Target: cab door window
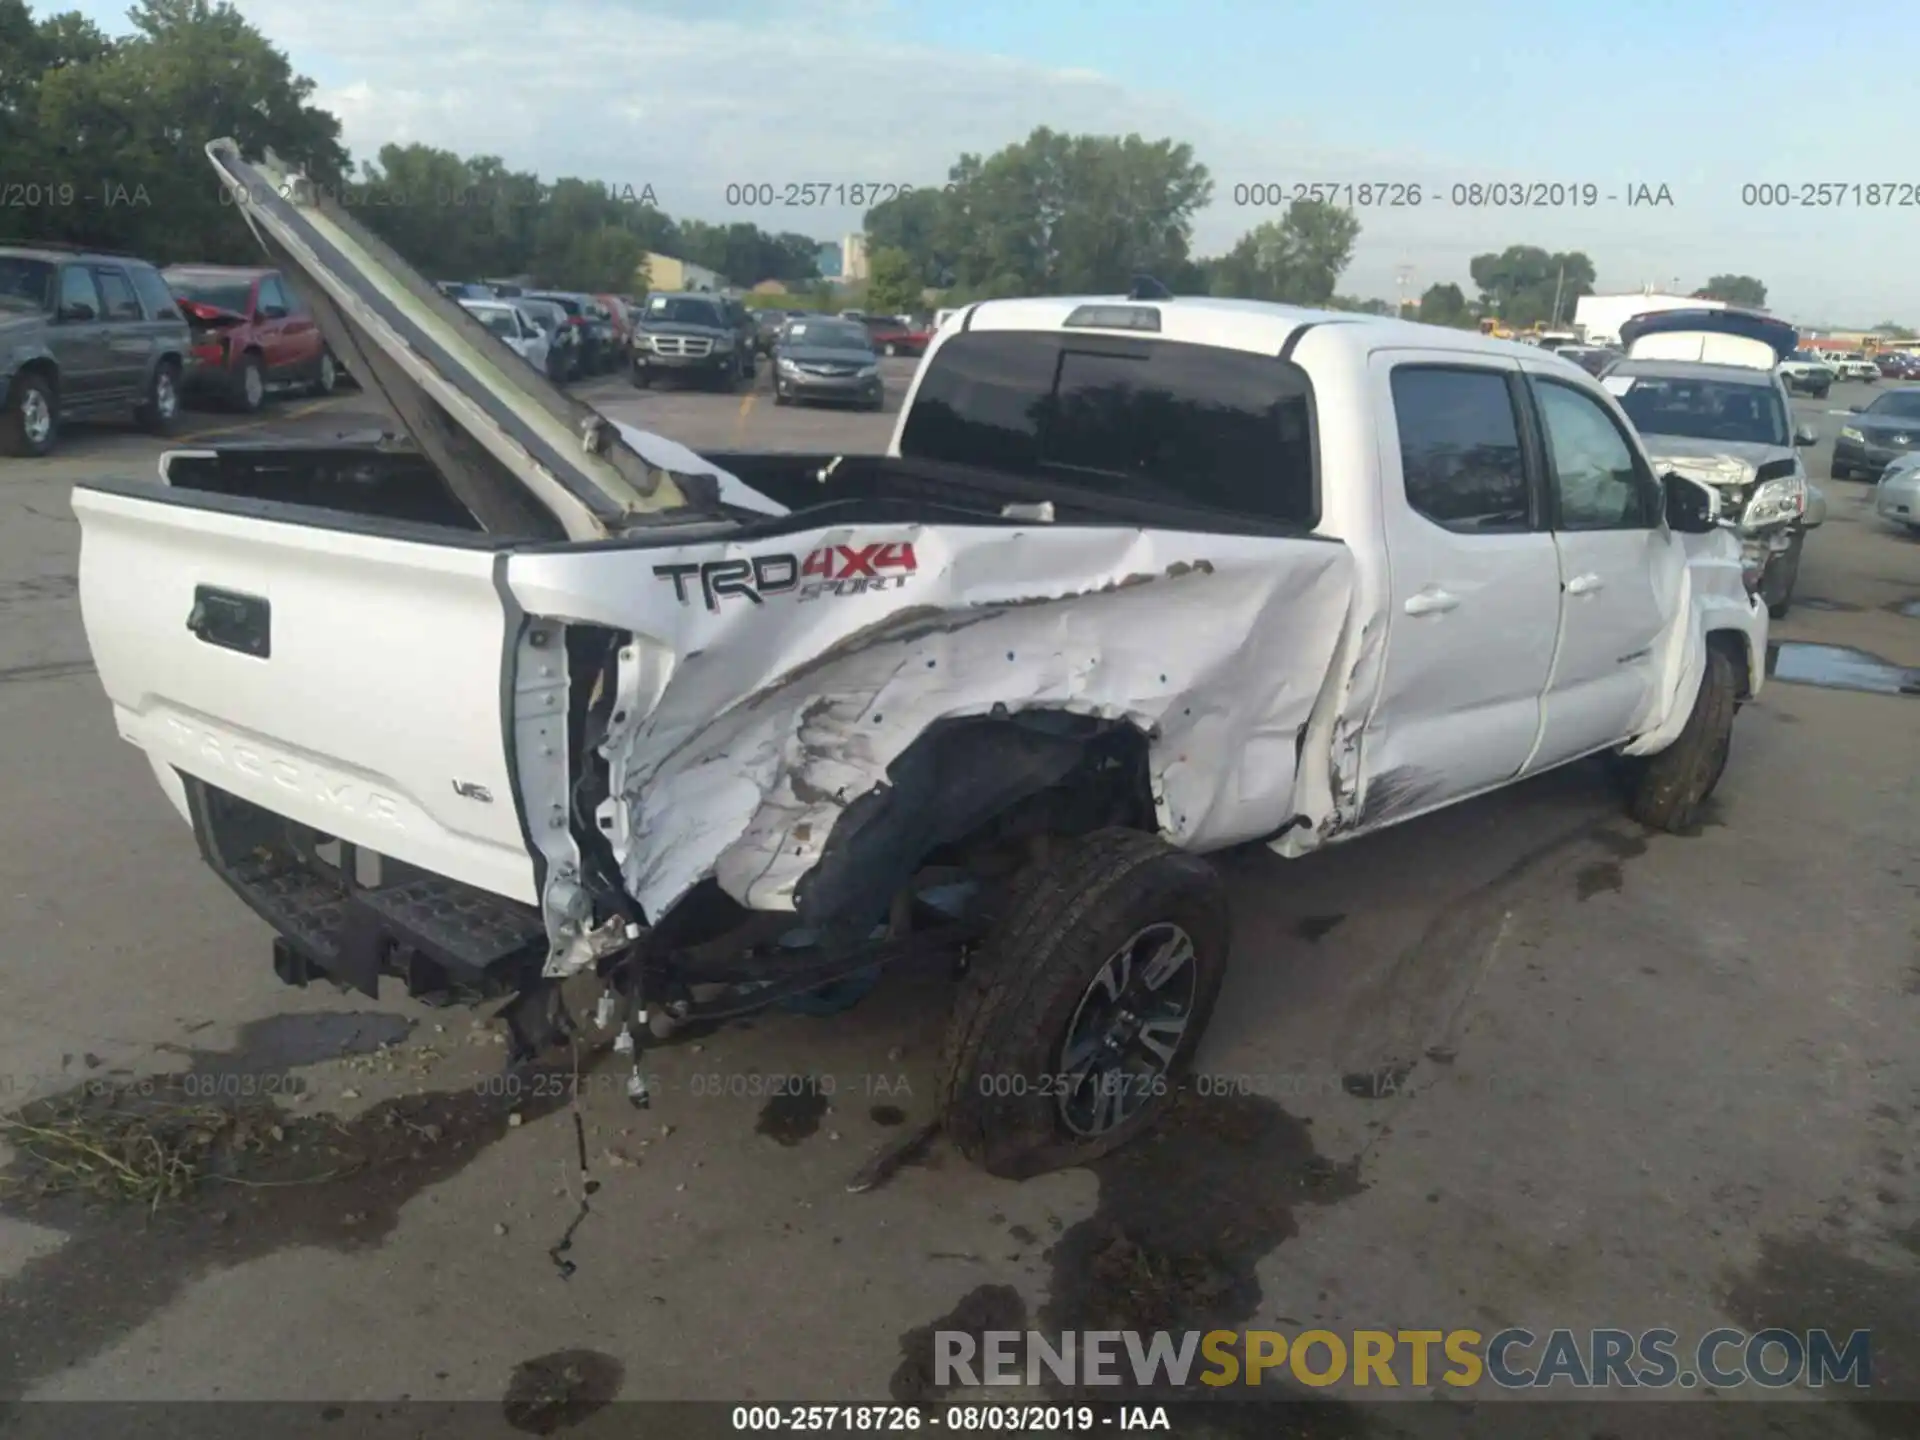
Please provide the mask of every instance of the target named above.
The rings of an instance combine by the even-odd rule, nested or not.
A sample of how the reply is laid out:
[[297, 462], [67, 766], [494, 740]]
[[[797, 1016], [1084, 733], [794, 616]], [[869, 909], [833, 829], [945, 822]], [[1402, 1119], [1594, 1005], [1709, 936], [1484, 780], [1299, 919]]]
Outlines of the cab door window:
[[1654, 528], [1662, 514], [1656, 486], [1611, 415], [1596, 400], [1561, 382], [1536, 378], [1535, 389], [1545, 439], [1551, 489], [1555, 505], [1555, 529], [1568, 531]]

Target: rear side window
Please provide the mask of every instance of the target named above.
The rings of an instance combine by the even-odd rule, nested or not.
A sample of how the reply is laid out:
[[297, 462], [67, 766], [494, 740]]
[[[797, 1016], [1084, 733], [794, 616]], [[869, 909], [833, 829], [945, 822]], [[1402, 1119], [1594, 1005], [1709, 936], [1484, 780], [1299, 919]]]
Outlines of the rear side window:
[[126, 275], [118, 269], [96, 268], [95, 274], [104, 304], [104, 318], [115, 321], [140, 321], [143, 317], [139, 302]]
[[1303, 371], [1274, 357], [1206, 346], [1020, 332], [957, 335], [940, 348], [922, 380], [900, 441], [903, 456], [1049, 478], [1138, 501], [1194, 506], [1311, 528], [1318, 520], [1311, 392]]
[[176, 320], [180, 318], [173, 296], [158, 272], [147, 267], [135, 266], [130, 271], [132, 283], [150, 318]]
[[59, 302], [63, 311], [70, 308], [75, 317], [98, 318], [101, 314], [101, 299], [90, 271], [84, 265], [69, 265], [62, 270]]
[[1481, 369], [1408, 366], [1394, 369], [1391, 380], [1406, 497], [1413, 510], [1445, 528], [1483, 533], [1528, 529], [1530, 522], [1529, 491], [1512, 389], [1506, 373]]

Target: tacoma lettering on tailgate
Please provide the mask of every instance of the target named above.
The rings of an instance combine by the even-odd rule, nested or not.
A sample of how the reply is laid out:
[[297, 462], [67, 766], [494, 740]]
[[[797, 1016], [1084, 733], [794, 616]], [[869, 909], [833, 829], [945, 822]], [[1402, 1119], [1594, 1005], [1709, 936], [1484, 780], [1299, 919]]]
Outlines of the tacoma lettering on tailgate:
[[724, 597], [741, 597], [758, 606], [769, 596], [793, 593], [801, 603], [819, 598], [901, 588], [918, 569], [912, 543], [878, 542], [861, 545], [832, 545], [813, 550], [804, 557], [790, 553], [654, 566], [655, 577], [672, 583], [679, 603], [693, 604], [693, 581], [707, 609], [717, 612]]

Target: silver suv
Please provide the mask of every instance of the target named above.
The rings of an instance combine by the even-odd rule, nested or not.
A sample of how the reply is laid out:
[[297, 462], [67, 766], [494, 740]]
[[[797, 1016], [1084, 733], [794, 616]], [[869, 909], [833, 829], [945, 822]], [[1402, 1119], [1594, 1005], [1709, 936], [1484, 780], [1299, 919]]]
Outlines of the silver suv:
[[151, 432], [166, 433], [179, 413], [181, 380], [189, 347], [189, 329], [168, 287], [154, 266], [130, 256], [43, 244], [0, 248], [0, 454], [36, 457], [52, 452], [64, 421], [84, 416], [129, 414]]

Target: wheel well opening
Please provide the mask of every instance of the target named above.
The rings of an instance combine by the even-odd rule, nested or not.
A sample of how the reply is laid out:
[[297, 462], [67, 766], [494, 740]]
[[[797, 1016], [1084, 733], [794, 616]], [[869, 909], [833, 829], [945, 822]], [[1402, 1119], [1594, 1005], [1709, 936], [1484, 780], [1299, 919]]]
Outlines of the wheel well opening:
[[16, 372], [16, 377], [31, 375], [45, 380], [57, 397], [59, 389], [59, 376], [57, 367], [52, 360], [46, 357], [37, 357], [22, 364]]
[[1112, 828], [1155, 830], [1156, 823], [1146, 736], [1131, 724], [1055, 710], [1034, 710], [952, 720], [932, 725], [889, 767], [885, 782], [851, 802], [835, 825], [818, 862], [796, 888], [796, 908], [811, 924], [883, 914], [893, 896], [927, 866], [953, 866], [987, 878], [1009, 873], [1023, 863], [1034, 840], [1047, 836], [1076, 836]]
[[1744, 700], [1751, 698], [1751, 661], [1750, 642], [1742, 632], [1731, 630], [1709, 632], [1706, 639], [1709, 649], [1724, 654], [1735, 667], [1737, 699]]

